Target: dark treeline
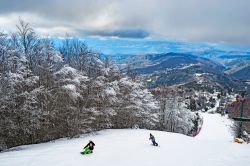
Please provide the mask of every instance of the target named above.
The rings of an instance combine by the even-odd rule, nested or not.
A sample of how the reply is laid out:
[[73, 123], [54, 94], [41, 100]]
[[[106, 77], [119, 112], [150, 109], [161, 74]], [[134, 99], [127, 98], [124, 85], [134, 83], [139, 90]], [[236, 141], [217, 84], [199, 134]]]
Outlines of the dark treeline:
[[30, 144], [48, 141], [63, 137], [73, 137], [83, 133], [89, 132], [106, 128], [131, 128], [136, 127], [143, 128], [156, 129], [159, 125], [159, 114], [158, 104], [151, 93], [139, 82], [135, 82], [121, 73], [118, 68], [107, 60], [101, 61], [99, 54], [92, 51], [82, 41], [71, 39], [65, 39], [59, 48], [55, 47], [52, 40], [44, 38], [40, 38], [28, 24], [20, 20], [15, 33], [9, 34], [0, 33], [0, 150], [24, 144]]

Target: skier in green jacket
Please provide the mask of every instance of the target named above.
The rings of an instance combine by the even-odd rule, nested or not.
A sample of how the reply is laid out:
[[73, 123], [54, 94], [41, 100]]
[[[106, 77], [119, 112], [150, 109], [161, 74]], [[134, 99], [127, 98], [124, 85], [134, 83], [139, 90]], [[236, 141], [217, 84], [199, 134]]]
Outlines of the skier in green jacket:
[[90, 141], [89, 142], [83, 149], [83, 153], [82, 151], [81, 154], [86, 154], [93, 153], [94, 146], [95, 146], [94, 142]]

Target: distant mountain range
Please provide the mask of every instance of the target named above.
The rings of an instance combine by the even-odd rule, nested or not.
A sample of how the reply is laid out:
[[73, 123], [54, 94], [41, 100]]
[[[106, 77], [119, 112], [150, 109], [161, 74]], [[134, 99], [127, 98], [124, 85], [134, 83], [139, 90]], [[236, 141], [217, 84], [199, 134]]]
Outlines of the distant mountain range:
[[250, 65], [246, 66], [244, 66], [244, 67], [240, 69], [235, 71], [236, 72], [230, 73], [233, 77], [234, 77], [241, 80], [248, 80], [249, 82], [250, 78]]
[[[76, 40], [84, 40], [90, 48], [100, 53], [103, 58], [110, 57], [114, 63], [118, 64], [122, 68], [129, 64], [133, 66], [139, 74], [152, 81], [148, 85], [153, 87], [161, 85], [191, 85], [197, 87], [203, 86], [224, 87], [231, 87], [235, 88], [241, 86], [235, 80], [239, 79], [250, 80], [250, 48], [240, 48], [240, 47], [223, 44], [219, 44], [196, 42], [180, 41], [176, 40], [154, 39], [131, 39], [111, 38], [87, 37], [85, 38], [79, 38]], [[59, 45], [62, 39], [55, 39], [55, 43]]]
[[215, 89], [219, 90], [224, 89], [228, 89], [243, 88], [244, 84], [236, 81], [231, 75], [224, 73], [225, 67], [222, 65], [209, 59], [187, 54], [173, 53], [168, 53], [164, 54], [151, 54], [145, 55], [145, 61], [147, 61], [146, 66], [136, 68], [137, 73], [144, 76], [149, 86], [149, 87], [168, 86], [178, 85], [193, 88], [199, 90], [205, 89], [208, 91], [212, 91]]
[[222, 56], [217, 59], [214, 60], [216, 60], [222, 64], [226, 67], [225, 73], [226, 73], [236, 78], [236, 79], [245, 80], [250, 80], [250, 55], [243, 55], [239, 56], [236, 55], [232, 56]]

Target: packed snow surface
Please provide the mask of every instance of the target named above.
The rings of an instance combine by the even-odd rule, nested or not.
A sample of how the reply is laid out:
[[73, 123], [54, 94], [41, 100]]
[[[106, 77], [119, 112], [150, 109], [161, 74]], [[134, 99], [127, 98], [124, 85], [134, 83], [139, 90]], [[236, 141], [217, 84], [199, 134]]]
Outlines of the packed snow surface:
[[[11, 151], [0, 153], [0, 165], [3, 166], [82, 166], [86, 165], [91, 166], [149, 166], [155, 165], [160, 166], [236, 166], [234, 165], [247, 166], [250, 162], [250, 144], [237, 144], [232, 142], [233, 138], [230, 133], [229, 130], [230, 121], [224, 117], [221, 117], [217, 114], [209, 114], [203, 113], [204, 125], [200, 133], [197, 137], [190, 137], [179, 134], [158, 131], [154, 131], [138, 129], [130, 130], [132, 129], [106, 130], [89, 135], [83, 135], [82, 137], [73, 139], [62, 139], [52, 142], [34, 145], [21, 146]], [[84, 145], [90, 140], [94, 141], [96, 145], [93, 154], [84, 155], [84, 156], [79, 153]], [[152, 133], [155, 137], [160, 146], [156, 147], [152, 146], [149, 140], [149, 133]]]
[[202, 128], [200, 132], [196, 137], [197, 139], [211, 141], [231, 142], [233, 141], [233, 134], [231, 130], [232, 123], [231, 120], [228, 119], [227, 116], [222, 116], [219, 114], [214, 114], [202, 113], [203, 120], [203, 124]]

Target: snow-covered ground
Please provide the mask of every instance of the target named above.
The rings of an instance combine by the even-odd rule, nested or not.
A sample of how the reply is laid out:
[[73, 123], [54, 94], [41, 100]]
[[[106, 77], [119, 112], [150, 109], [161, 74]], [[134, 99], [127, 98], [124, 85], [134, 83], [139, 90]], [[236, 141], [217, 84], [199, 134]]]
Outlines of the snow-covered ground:
[[232, 142], [234, 138], [232, 133], [231, 130], [232, 123], [231, 120], [228, 119], [227, 116], [221, 116], [220, 114], [216, 114], [202, 113], [203, 121], [203, 125], [199, 135], [196, 136], [197, 139], [211, 141], [231, 142]]
[[[66, 140], [68, 139], [61, 139], [54, 142], [39, 144], [35, 145], [21, 146], [19, 150], [0, 153], [0, 166], [78, 166], [82, 165], [95, 166], [130, 166], [153, 166], [151, 165], [163, 166], [236, 166], [234, 165], [247, 166], [250, 162], [250, 145], [244, 144], [237, 144], [232, 142], [232, 136], [231, 136], [227, 125], [231, 122], [217, 114], [209, 114], [203, 113], [204, 125], [199, 135], [195, 138], [186, 136], [179, 134], [156, 131], [130, 129], [118, 130], [106, 130], [99, 132], [94, 135], [84, 135], [80, 138]], [[93, 154], [83, 156], [79, 153], [84, 145], [88, 143], [89, 139], [97, 143]], [[152, 146], [149, 140], [148, 140], [150, 132], [154, 134], [160, 147], [156, 147]]]

